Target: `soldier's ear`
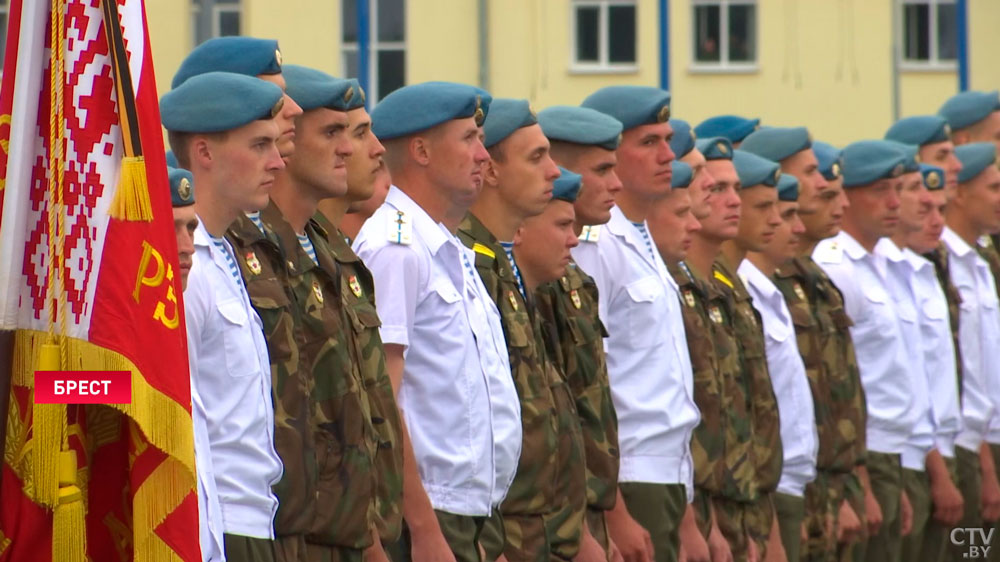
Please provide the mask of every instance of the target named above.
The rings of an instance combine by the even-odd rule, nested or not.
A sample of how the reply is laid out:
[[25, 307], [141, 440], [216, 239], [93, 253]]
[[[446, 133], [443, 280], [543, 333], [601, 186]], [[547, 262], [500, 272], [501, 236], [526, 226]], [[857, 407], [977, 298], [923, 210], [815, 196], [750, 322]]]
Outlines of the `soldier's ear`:
[[426, 166], [429, 164], [431, 156], [430, 144], [428, 138], [421, 136], [413, 136], [407, 144], [407, 146], [411, 159], [422, 166]]
[[483, 177], [484, 185], [495, 186], [499, 184], [499, 170], [494, 160], [490, 157], [483, 165]]
[[519, 227], [514, 234], [513, 243], [516, 246], [520, 245], [524, 240], [523, 227]]

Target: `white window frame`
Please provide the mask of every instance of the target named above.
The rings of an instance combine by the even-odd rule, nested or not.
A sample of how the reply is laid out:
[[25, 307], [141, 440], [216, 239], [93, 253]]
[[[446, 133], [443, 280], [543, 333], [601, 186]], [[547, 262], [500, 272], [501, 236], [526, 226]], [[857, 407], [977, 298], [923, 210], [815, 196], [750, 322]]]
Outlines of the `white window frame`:
[[[957, 60], [943, 60], [939, 58], [938, 22], [938, 5], [946, 4], [957, 5], [956, 0], [896, 0], [895, 16], [898, 20], [897, 28], [900, 34], [898, 38], [898, 60], [900, 71], [931, 71], [952, 72], [957, 69]], [[910, 5], [927, 5], [929, 10], [928, 29], [929, 55], [928, 60], [906, 59], [904, 35], [906, 33], [904, 16], [905, 8]]]
[[[236, 0], [228, 3], [213, 2], [211, 9], [211, 28], [208, 35], [204, 40], [220, 37], [221, 14], [226, 12], [235, 13], [239, 15], [241, 29], [239, 33], [243, 33], [243, 0]], [[198, 27], [197, 23], [200, 17], [203, 6], [203, 0], [191, 0], [191, 20], [194, 24], [191, 31], [192, 48], [199, 44]]]
[[[760, 3], [756, 0], [691, 0], [691, 31], [689, 73], [726, 73], [730, 74], [749, 73], [754, 73], [759, 70], [760, 44]], [[746, 5], [755, 7], [754, 30], [754, 62], [729, 62], [729, 7], [734, 5]], [[697, 61], [697, 49], [696, 42], [699, 36], [695, 27], [697, 20], [696, 14], [697, 8], [702, 6], [718, 6], [720, 10], [720, 29], [719, 48], [720, 58], [719, 62]]]
[[[640, 8], [638, 0], [570, 0], [570, 55], [569, 69], [572, 74], [627, 74], [639, 72], [639, 62]], [[610, 31], [609, 24], [609, 10], [610, 6], [630, 6], [635, 9], [636, 19], [635, 25], [636, 43], [635, 48], [636, 60], [631, 63], [610, 63], [609, 58]], [[577, 60], [577, 16], [579, 7], [595, 7], [599, 8], [598, 23], [598, 62]]]
[[9, 0], [0, 0], [0, 14], [4, 14], [6, 21], [6, 27], [1, 31], [4, 32], [0, 36], [0, 41], [4, 41], [1, 49], [0, 47], [0, 53], [4, 53], [0, 57], [0, 75], [2, 75], [2, 71], [4, 64], [6, 42], [8, 31], [10, 26], [9, 17], [10, 17], [9, 10]]
[[[379, 100], [378, 67], [378, 52], [385, 50], [402, 50], [405, 58], [403, 83], [406, 84], [409, 64], [408, 51], [406, 38], [407, 34], [404, 25], [404, 41], [379, 41], [378, 36], [378, 0], [367, 0], [369, 8], [369, 28], [368, 32], [369, 44], [368, 89], [365, 93], [369, 104], [375, 104]], [[347, 62], [346, 57], [347, 53], [359, 53], [359, 42], [343, 42], [343, 22], [341, 22], [341, 76], [347, 76]], [[403, 0], [404, 21], [409, 22], [409, 4], [408, 0]], [[346, 2], [355, 0], [340, 0]]]

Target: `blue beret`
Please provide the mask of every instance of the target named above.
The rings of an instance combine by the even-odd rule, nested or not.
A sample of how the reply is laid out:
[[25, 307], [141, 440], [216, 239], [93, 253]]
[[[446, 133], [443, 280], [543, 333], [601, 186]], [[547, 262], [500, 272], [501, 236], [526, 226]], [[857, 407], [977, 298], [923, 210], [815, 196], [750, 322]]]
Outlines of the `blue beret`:
[[193, 175], [187, 170], [168, 166], [167, 170], [171, 193], [173, 207], [182, 207], [191, 205], [195, 203], [193, 188]]
[[195, 76], [164, 95], [160, 101], [161, 120], [166, 130], [187, 133], [212, 133], [232, 130], [256, 120], [273, 118], [281, 109], [284, 93], [277, 85], [249, 76], [225, 72], [210, 72]]
[[920, 171], [919, 157], [918, 154], [919, 147], [915, 145], [896, 142], [891, 140], [886, 142], [892, 143], [903, 156], [903, 173], [912, 173]]
[[953, 96], [943, 104], [938, 113], [947, 120], [953, 130], [958, 130], [975, 124], [989, 116], [991, 112], [1000, 110], [1000, 94], [996, 91], [989, 92], [973, 91], [966, 91]]
[[928, 191], [935, 191], [943, 189], [945, 185], [944, 177], [945, 177], [943, 168], [927, 164], [920, 164], [920, 171], [922, 175], [924, 185]]
[[673, 130], [673, 136], [670, 142], [671, 149], [675, 154], [676, 159], [682, 158], [692, 151], [695, 147], [696, 136], [693, 132], [689, 123], [680, 119], [672, 119], [669, 121]]
[[165, 154], [165, 158], [167, 166], [170, 167], [176, 168], [180, 167], [176, 156], [172, 150], [167, 150]]
[[733, 163], [740, 181], [742, 188], [748, 188], [760, 185], [771, 187], [776, 187], [781, 174], [780, 167], [777, 163], [751, 153], [737, 149], [733, 151]]
[[560, 176], [554, 180], [553, 189], [553, 200], [563, 200], [571, 203], [575, 202], [582, 184], [582, 176], [559, 166]]
[[697, 140], [695, 144], [698, 149], [704, 156], [708, 160], [719, 160], [721, 159], [732, 160], [733, 154], [733, 149], [729, 140], [724, 137], [711, 137], [707, 138], [701, 138]]
[[830, 181], [835, 180], [841, 177], [843, 165], [842, 156], [842, 151], [827, 143], [820, 141], [813, 141], [812, 148], [818, 162], [818, 169], [825, 179]]
[[547, 138], [551, 140], [578, 144], [599, 146], [608, 150], [615, 150], [619, 145], [623, 128], [621, 123], [614, 118], [598, 111], [584, 107], [568, 106], [552, 106], [539, 112], [537, 116], [538, 122]]
[[899, 120], [888, 129], [884, 139], [907, 144], [921, 146], [928, 144], [942, 142], [950, 140], [951, 127], [943, 117], [935, 115], [909, 117]]
[[805, 127], [771, 127], [760, 129], [747, 136], [742, 142], [739, 149], [749, 152], [773, 161], [778, 162], [795, 154], [800, 151], [811, 148], [812, 142], [809, 132]]
[[582, 102], [581, 106], [591, 108], [616, 118], [623, 126], [624, 131], [641, 125], [667, 122], [670, 116], [669, 106], [671, 99], [669, 92], [655, 87], [628, 85], [617, 85], [602, 88], [590, 95]]
[[780, 201], [794, 202], [798, 200], [799, 194], [799, 182], [797, 178], [790, 174], [781, 173], [777, 186], [778, 192], [778, 197]]
[[171, 83], [171, 88], [176, 88], [191, 77], [209, 72], [220, 71], [252, 76], [281, 74], [281, 54], [276, 40], [237, 36], [228, 36], [209, 39], [191, 51], [181, 64]]
[[379, 102], [372, 111], [372, 132], [381, 140], [388, 140], [421, 132], [451, 120], [474, 117], [478, 125], [482, 125], [492, 100], [483, 90], [468, 85], [448, 82], [425, 82], [396, 89]]
[[671, 186], [674, 189], [688, 188], [693, 178], [693, 171], [691, 166], [679, 160], [675, 160], [671, 162], [672, 175]]
[[325, 108], [340, 111], [346, 111], [364, 105], [364, 98], [356, 99], [356, 87], [360, 88], [355, 80], [336, 78], [318, 70], [297, 65], [286, 65], [282, 71], [286, 81], [286, 93], [305, 111], [321, 108]]
[[869, 185], [883, 179], [898, 177], [904, 173], [904, 165], [905, 155], [899, 151], [897, 144], [882, 140], [866, 140], [852, 143], [843, 149], [843, 175], [845, 188]]
[[982, 142], [963, 145], [956, 147], [955, 152], [956, 156], [962, 164], [962, 169], [957, 179], [961, 183], [965, 183], [973, 179], [990, 166], [996, 164], [997, 158], [997, 153], [995, 144], [991, 142]]
[[523, 99], [494, 98], [490, 107], [490, 111], [483, 122], [483, 129], [485, 137], [484, 144], [488, 149], [497, 144], [508, 137], [521, 128], [537, 124], [537, 118], [531, 109], [528, 101]]
[[706, 137], [721, 136], [727, 138], [733, 143], [740, 142], [759, 127], [760, 119], [750, 119], [734, 115], [722, 115], [707, 119], [694, 128], [696, 134], [700, 137]]

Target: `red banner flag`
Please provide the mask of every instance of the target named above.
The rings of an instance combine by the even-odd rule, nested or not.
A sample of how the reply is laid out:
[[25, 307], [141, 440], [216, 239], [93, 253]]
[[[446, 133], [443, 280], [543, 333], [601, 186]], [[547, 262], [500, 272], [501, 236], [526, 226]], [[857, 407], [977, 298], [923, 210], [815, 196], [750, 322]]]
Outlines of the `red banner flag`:
[[[12, 363], [12, 385], [0, 488], [0, 562], [44, 562], [200, 560], [189, 375], [176, 245], [146, 18], [143, 0], [11, 0], [0, 104], [0, 329], [16, 331]], [[127, 371], [131, 380], [130, 404], [44, 404], [34, 401], [35, 371]]]

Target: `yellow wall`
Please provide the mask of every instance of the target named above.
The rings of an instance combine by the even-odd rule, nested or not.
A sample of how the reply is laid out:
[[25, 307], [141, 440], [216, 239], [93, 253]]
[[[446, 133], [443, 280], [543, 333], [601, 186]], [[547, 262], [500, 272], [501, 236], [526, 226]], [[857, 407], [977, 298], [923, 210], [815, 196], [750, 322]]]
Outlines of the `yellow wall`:
[[[692, 17], [691, 0], [671, 0], [670, 73], [674, 115], [696, 124], [709, 116], [727, 112], [760, 117], [765, 125], [807, 125], [816, 137], [839, 145], [862, 138], [881, 137], [891, 122], [893, 109], [891, 49], [891, 19], [896, 0], [758, 0], [758, 62], [756, 71], [744, 73], [704, 73], [691, 69]], [[495, 96], [528, 98], [538, 110], [552, 104], [576, 104], [601, 86], [619, 83], [659, 85], [658, 0], [638, 0], [638, 60], [634, 73], [582, 73], [571, 70], [571, 0], [489, 0], [489, 87]], [[448, 80], [477, 84], [479, 79], [478, 0], [407, 0], [407, 81]], [[335, 74], [342, 73], [340, 51], [340, 0], [243, 0], [243, 33], [279, 39], [286, 62], [313, 66]], [[165, 92], [178, 65], [191, 48], [190, 0], [150, 0], [146, 1], [160, 92]], [[1000, 67], [993, 58], [1000, 50], [1000, 0], [969, 0], [971, 86], [976, 89], [1000, 88]], [[934, 112], [958, 88], [955, 72], [902, 71], [900, 75], [900, 116]]]
[[655, 85], [659, 83], [658, 69], [659, 57], [658, 8], [656, 0], [637, 0], [637, 71], [624, 74], [595, 74], [577, 73], [570, 70], [572, 46], [570, 0], [506, 0], [500, 2], [491, 2], [490, 61], [490, 89], [495, 96], [528, 98], [537, 109], [556, 104], [575, 104], [600, 87], [614, 83]]
[[478, 3], [474, 0], [407, 0], [406, 26], [407, 64], [407, 83], [416, 83], [432, 80], [446, 80], [474, 84], [478, 83]]

